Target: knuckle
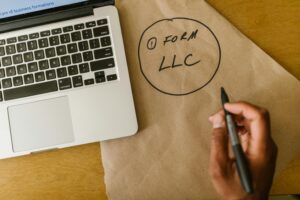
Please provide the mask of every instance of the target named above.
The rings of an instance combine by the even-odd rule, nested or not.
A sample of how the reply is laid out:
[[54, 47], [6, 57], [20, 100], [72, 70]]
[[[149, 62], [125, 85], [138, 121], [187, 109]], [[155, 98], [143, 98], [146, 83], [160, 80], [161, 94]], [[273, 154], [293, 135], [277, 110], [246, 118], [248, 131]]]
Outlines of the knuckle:
[[269, 117], [270, 119], [269, 115], [269, 111], [267, 109], [263, 108], [259, 108], [257, 111], [257, 118], [261, 120], [268, 121], [269, 121]]
[[226, 138], [227, 134], [226, 133], [226, 129], [223, 125], [222, 127], [216, 128], [214, 129], [213, 136], [213, 140], [215, 141], [219, 141], [225, 138]]
[[269, 115], [269, 114], [268, 110], [264, 108], [260, 108], [259, 111], [259, 115], [264, 118], [268, 117]]

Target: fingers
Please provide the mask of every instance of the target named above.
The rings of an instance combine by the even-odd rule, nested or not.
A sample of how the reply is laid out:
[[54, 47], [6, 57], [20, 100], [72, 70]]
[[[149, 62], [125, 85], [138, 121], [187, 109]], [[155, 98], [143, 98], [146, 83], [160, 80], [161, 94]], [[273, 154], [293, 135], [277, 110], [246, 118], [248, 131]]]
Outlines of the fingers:
[[224, 106], [226, 110], [233, 114], [240, 115], [244, 117], [249, 120], [254, 120], [260, 117], [261, 112], [263, 109], [257, 107], [249, 103], [243, 102], [238, 102], [236, 103], [226, 103]]
[[246, 122], [245, 122], [250, 130], [250, 136], [251, 148], [254, 153], [258, 153], [263, 147], [264, 149], [266, 144], [270, 138], [270, 127], [269, 116], [268, 112], [264, 109], [255, 106], [245, 102], [238, 102], [236, 103], [231, 103], [225, 104], [225, 109], [231, 113], [238, 115], [240, 115], [244, 117]]
[[212, 123], [213, 127], [213, 131], [211, 145], [210, 166], [210, 170], [212, 174], [212, 176], [218, 176], [222, 175], [222, 176], [227, 173], [227, 168], [229, 159], [228, 150], [228, 137], [225, 124], [224, 115], [224, 113], [225, 112], [221, 111], [208, 119]]

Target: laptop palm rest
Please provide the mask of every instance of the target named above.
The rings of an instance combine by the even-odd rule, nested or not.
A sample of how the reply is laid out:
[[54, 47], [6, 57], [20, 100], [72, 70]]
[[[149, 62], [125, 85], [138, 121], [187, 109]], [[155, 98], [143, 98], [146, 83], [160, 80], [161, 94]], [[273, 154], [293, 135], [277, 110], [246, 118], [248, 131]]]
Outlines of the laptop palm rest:
[[8, 111], [12, 143], [13, 151], [17, 152], [35, 150], [42, 148], [53, 147], [51, 146], [67, 143], [73, 142], [74, 138], [68, 99], [67, 97], [61, 97], [57, 98], [19, 105], [8, 107]]

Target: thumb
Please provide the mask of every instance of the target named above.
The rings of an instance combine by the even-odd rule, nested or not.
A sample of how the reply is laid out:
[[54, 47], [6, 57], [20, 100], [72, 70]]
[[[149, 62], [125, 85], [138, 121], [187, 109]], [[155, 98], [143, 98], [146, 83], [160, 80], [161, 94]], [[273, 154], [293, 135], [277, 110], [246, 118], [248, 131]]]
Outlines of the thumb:
[[227, 169], [227, 165], [229, 161], [228, 144], [228, 136], [225, 124], [224, 113], [223, 111], [222, 111], [218, 113], [209, 118], [209, 121], [212, 123], [213, 127], [213, 131], [211, 143], [211, 149], [210, 162], [213, 167], [214, 168], [218, 170], [225, 170]]

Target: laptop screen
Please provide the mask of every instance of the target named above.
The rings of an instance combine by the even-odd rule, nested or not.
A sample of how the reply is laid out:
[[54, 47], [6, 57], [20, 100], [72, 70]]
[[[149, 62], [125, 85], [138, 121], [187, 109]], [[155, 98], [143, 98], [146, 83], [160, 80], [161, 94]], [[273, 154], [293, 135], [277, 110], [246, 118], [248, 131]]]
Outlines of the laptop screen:
[[4, 3], [1, 3], [0, 10], [0, 19], [2, 19], [30, 13], [48, 9], [71, 5], [73, 4], [80, 3], [88, 1], [89, 0], [9, 0]]

